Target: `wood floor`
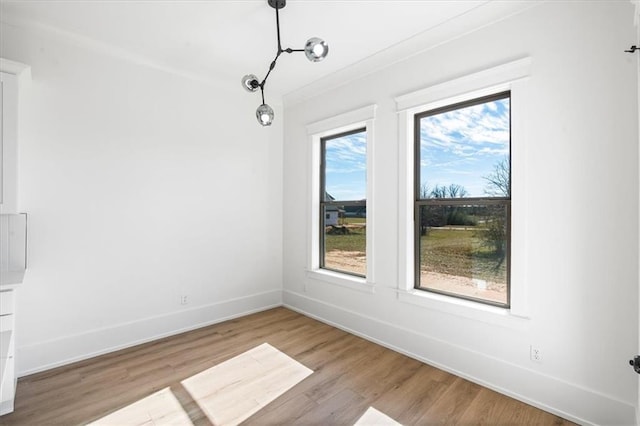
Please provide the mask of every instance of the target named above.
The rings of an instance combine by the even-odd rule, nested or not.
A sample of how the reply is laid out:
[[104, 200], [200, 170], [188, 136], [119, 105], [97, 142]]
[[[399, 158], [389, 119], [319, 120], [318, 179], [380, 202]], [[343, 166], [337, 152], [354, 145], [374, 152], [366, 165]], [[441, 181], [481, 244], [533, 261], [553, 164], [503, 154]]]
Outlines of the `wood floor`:
[[167, 388], [175, 397], [194, 425], [208, 425], [212, 423], [181, 382], [258, 346], [267, 343], [313, 371], [310, 375], [246, 420], [245, 425], [286, 424], [353, 425], [371, 406], [402, 425], [458, 424], [517, 425], [570, 425], [568, 421], [520, 402], [284, 308], [278, 308], [255, 314], [22, 378], [18, 382], [15, 411], [0, 418], [0, 425], [77, 425], [95, 421]]

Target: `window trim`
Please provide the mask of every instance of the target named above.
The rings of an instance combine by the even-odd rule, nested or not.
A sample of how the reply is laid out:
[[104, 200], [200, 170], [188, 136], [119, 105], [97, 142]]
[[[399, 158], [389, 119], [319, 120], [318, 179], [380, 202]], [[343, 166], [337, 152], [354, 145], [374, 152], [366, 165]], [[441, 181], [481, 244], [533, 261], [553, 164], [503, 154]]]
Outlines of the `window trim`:
[[[530, 97], [534, 95], [528, 83], [532, 73], [532, 61], [530, 57], [520, 59], [429, 86], [394, 98], [398, 117], [399, 164], [398, 195], [398, 270], [397, 297], [400, 302], [506, 327], [520, 329], [530, 317], [528, 298], [527, 248], [528, 220], [526, 189], [526, 162], [528, 146], [525, 119]], [[512, 171], [511, 186], [516, 197], [512, 197], [511, 238], [512, 242], [511, 259], [511, 307], [506, 309], [418, 290], [413, 287], [414, 237], [414, 212], [413, 115], [419, 112], [507, 90], [511, 91], [511, 106], [515, 112], [511, 118], [512, 145], [511, 150]]]
[[[509, 114], [509, 197], [472, 197], [437, 199], [424, 199], [420, 198], [421, 175], [419, 166], [421, 159], [420, 121], [424, 118], [473, 106], [500, 100], [508, 99], [511, 105], [511, 91], [507, 90], [497, 93], [483, 96], [423, 111], [413, 115], [414, 126], [413, 135], [413, 141], [414, 181], [413, 185], [414, 211], [414, 267], [414, 289], [421, 291], [426, 291], [443, 295], [467, 300], [478, 303], [509, 309], [511, 302], [511, 241], [511, 106], [508, 112]], [[437, 205], [440, 204], [446, 205], [459, 204], [476, 204], [484, 206], [497, 204], [506, 207], [507, 222], [506, 273], [507, 277], [506, 304], [456, 293], [422, 287], [420, 285], [421, 266], [420, 261], [420, 244], [421, 240], [420, 227], [416, 218], [420, 218], [420, 207], [427, 205]]]
[[[320, 187], [318, 192], [320, 213], [319, 214], [319, 256], [319, 269], [326, 270], [342, 274], [352, 275], [356, 277], [366, 278], [367, 275], [358, 274], [353, 272], [330, 268], [326, 266], [325, 227], [326, 229], [326, 212], [325, 208], [332, 205], [337, 206], [367, 206], [367, 200], [350, 200], [328, 201], [323, 198], [326, 193], [326, 141], [361, 133], [365, 133], [365, 142], [367, 133], [366, 127], [359, 128], [339, 133], [325, 136], [320, 138]], [[365, 242], [369, 239], [365, 235]], [[367, 256], [367, 265], [370, 262]]]
[[[374, 243], [375, 227], [375, 205], [374, 190], [375, 185], [373, 170], [375, 155], [374, 132], [374, 123], [377, 105], [373, 104], [308, 124], [306, 128], [308, 137], [308, 166], [307, 237], [307, 256], [306, 277], [312, 279], [305, 282], [305, 292], [308, 284], [318, 282], [332, 284], [367, 293], [375, 293], [375, 247]], [[320, 216], [319, 200], [320, 176], [320, 144], [321, 138], [339, 133], [362, 128], [366, 129], [367, 157], [367, 224], [366, 237], [367, 265], [366, 278], [319, 268], [319, 226]]]

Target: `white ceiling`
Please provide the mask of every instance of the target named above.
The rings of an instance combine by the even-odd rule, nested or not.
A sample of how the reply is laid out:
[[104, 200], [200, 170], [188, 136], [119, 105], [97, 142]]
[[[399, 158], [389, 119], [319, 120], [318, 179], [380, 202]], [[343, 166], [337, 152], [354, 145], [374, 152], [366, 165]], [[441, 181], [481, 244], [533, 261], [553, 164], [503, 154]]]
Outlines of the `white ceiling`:
[[[111, 48], [115, 51], [172, 71], [217, 84], [236, 84], [239, 89], [243, 74], [254, 73], [262, 80], [276, 52], [275, 10], [268, 5], [266, 0], [162, 0], [110, 1], [89, 0], [59, 1], [53, 0], [31, 1], [0, 0], [2, 22], [51, 29]], [[460, 22], [471, 14], [483, 17], [472, 21], [475, 26], [488, 23], [513, 12], [514, 8], [496, 8], [495, 3], [527, 4], [523, 1], [481, 0], [390, 0], [288, 0], [285, 8], [280, 11], [282, 47], [301, 48], [309, 37], [316, 36], [326, 39], [330, 47], [328, 58], [319, 63], [310, 63], [302, 53], [282, 54], [265, 88], [271, 97], [286, 94], [386, 50], [404, 41], [456, 23], [456, 31], [461, 32]]]

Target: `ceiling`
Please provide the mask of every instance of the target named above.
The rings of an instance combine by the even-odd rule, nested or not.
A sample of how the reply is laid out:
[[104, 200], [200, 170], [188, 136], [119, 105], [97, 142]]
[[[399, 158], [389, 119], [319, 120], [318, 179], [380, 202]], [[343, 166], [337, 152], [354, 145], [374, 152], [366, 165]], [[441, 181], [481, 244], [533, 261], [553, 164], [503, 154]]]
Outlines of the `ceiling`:
[[[94, 43], [161, 68], [215, 84], [239, 86], [242, 75], [252, 73], [263, 78], [276, 52], [275, 10], [268, 5], [266, 0], [139, 0], [135, 1], [61, 0], [26, 1], [0, 0], [0, 15], [5, 23], [43, 28]], [[473, 29], [460, 27], [459, 23], [472, 14], [482, 18], [473, 20], [475, 26], [488, 23], [513, 12], [513, 7], [495, 8], [496, 4], [524, 5], [524, 1], [478, 0], [390, 0], [289, 0], [280, 13], [282, 47], [301, 48], [309, 37], [318, 36], [327, 41], [330, 48], [328, 57], [320, 63], [311, 63], [300, 53], [282, 54], [266, 87], [270, 97], [281, 96], [378, 54], [415, 37], [428, 35], [430, 31], [454, 24], [457, 32]]]

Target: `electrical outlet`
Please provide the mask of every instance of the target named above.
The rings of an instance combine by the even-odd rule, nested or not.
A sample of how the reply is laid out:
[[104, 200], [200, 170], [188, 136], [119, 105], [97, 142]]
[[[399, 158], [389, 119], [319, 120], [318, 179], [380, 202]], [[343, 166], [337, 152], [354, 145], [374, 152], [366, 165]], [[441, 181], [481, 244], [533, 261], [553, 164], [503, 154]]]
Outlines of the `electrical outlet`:
[[530, 359], [535, 362], [541, 363], [543, 359], [543, 355], [542, 351], [539, 347], [531, 345], [530, 348]]
[[180, 298], [180, 303], [181, 305], [185, 305], [188, 304], [188, 296], [186, 295], [182, 295]]

